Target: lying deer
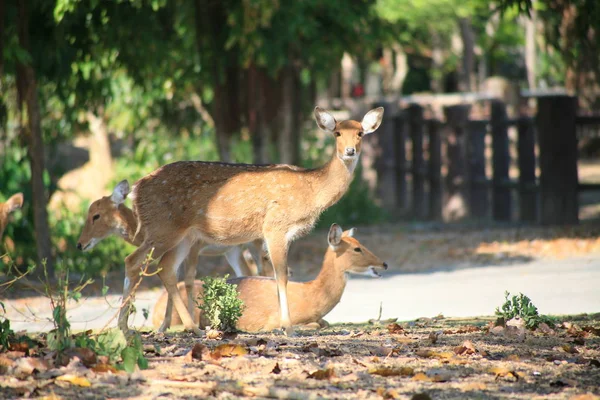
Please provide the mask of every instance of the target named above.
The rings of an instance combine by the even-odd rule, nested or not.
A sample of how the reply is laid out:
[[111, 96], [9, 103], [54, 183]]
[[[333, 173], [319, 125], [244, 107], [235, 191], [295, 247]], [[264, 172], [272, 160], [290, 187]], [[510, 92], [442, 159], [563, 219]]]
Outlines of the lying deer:
[[368, 112], [361, 122], [350, 120], [337, 122], [332, 115], [317, 106], [315, 116], [318, 127], [335, 135], [335, 150], [329, 162], [319, 168], [305, 169], [288, 165], [253, 165], [190, 161], [173, 163], [164, 166], [137, 181], [132, 190], [133, 208], [138, 221], [138, 228], [133, 239], [141, 242], [140, 247], [126, 258], [126, 276], [124, 284], [123, 306], [120, 312], [118, 326], [126, 332], [131, 289], [140, 278], [139, 269], [150, 250], [153, 256], [159, 260], [160, 276], [186, 329], [200, 334], [177, 289], [176, 269], [196, 242], [227, 246], [236, 245], [259, 239], [263, 239], [275, 272], [280, 311], [280, 326], [291, 334], [291, 323], [286, 286], [288, 280], [287, 253], [292, 241], [310, 231], [320, 214], [343, 196], [350, 185], [360, 155], [363, 136], [374, 132], [380, 125], [384, 113], [381, 107]]
[[9, 198], [6, 202], [0, 204], [0, 240], [9, 221], [10, 214], [22, 207], [24, 199], [23, 193], [17, 193]]
[[[291, 325], [297, 325], [318, 322], [339, 303], [346, 285], [347, 273], [351, 273], [379, 277], [377, 269], [387, 269], [387, 264], [382, 261], [353, 237], [355, 230], [353, 229], [343, 232], [339, 225], [332, 224], [328, 236], [329, 245], [319, 274], [314, 280], [307, 282], [289, 282], [287, 287], [291, 320]], [[228, 279], [228, 283], [236, 284], [239, 296], [244, 303], [243, 313], [237, 324], [238, 329], [249, 332], [273, 330], [279, 326], [279, 308], [275, 295], [276, 279], [264, 277], [240, 277]], [[158, 327], [161, 323], [168, 297], [164, 291], [156, 303], [153, 313], [153, 326]], [[196, 280], [194, 286], [193, 297], [200, 301], [203, 281]], [[200, 310], [197, 306], [194, 313], [194, 321], [203, 327], [207, 324], [200, 315]], [[176, 313], [171, 320], [171, 326], [181, 325], [181, 320]], [[186, 296], [187, 288], [180, 284], [178, 288], [181, 295]]]
[[[137, 221], [134, 216], [133, 211], [124, 204], [126, 198], [129, 193], [129, 183], [125, 180], [117, 184], [112, 194], [95, 201], [90, 205], [84, 226], [77, 244], [78, 249], [84, 251], [92, 250], [102, 239], [112, 235], [119, 236], [129, 243], [139, 247], [140, 243], [133, 238], [137, 227]], [[195, 300], [191, 295], [196, 273], [197, 259], [198, 255], [209, 256], [219, 256], [224, 255], [237, 276], [244, 276], [256, 272], [244, 267], [245, 262], [241, 262], [243, 246], [212, 246], [198, 243], [193, 246], [184, 262], [184, 277], [185, 287], [189, 288], [188, 309], [192, 312], [195, 307]], [[258, 267], [264, 266], [261, 262], [262, 257], [261, 250], [263, 244], [259, 241], [255, 241], [247, 246]], [[170, 298], [166, 308], [165, 319], [165, 324], [161, 326], [160, 331], [168, 329], [172, 311], [172, 301]]]

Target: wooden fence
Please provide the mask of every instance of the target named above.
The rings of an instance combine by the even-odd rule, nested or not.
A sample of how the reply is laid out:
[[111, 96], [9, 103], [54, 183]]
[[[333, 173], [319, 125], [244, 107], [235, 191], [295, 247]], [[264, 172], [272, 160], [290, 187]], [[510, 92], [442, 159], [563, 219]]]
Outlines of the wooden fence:
[[[600, 185], [579, 185], [577, 171], [577, 134], [585, 134], [587, 127], [594, 126], [600, 127], [600, 117], [577, 116], [577, 102], [575, 97], [564, 95], [537, 96], [537, 110], [534, 115], [523, 111], [518, 118], [508, 118], [506, 105], [501, 100], [489, 99], [483, 101], [486, 112], [477, 114], [472, 113], [473, 104], [444, 105], [442, 115], [430, 115], [426, 104], [413, 103], [400, 107], [389, 102], [377, 102], [376, 106], [383, 105], [388, 110], [378, 134], [381, 159], [377, 164], [379, 194], [385, 206], [393, 210], [401, 210], [403, 215], [416, 219], [449, 220], [464, 218], [492, 218], [497, 221], [510, 221], [514, 219], [525, 222], [548, 224], [569, 224], [578, 222], [578, 191], [598, 189]], [[511, 159], [509, 128], [516, 130], [516, 160]], [[518, 170], [518, 178], [512, 180], [508, 174], [512, 163]], [[486, 175], [486, 167], [491, 151], [491, 177]], [[536, 166], [540, 172], [537, 177]]]

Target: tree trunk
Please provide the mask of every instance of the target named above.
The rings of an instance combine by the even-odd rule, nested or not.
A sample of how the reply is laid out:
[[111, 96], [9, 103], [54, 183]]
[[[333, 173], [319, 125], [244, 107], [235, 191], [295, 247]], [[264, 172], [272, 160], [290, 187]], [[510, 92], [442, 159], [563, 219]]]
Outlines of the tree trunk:
[[444, 89], [444, 77], [443, 66], [444, 58], [443, 53], [442, 42], [438, 32], [434, 28], [430, 31], [432, 39], [432, 58], [431, 81], [430, 85], [433, 93], [442, 93]]
[[525, 19], [525, 61], [527, 73], [527, 77], [529, 89], [534, 89], [537, 87], [536, 78], [536, 31], [537, 21], [535, 8], [532, 3], [531, 12], [531, 17]]
[[475, 90], [475, 76], [474, 74], [475, 58], [474, 52], [475, 40], [470, 18], [459, 18], [459, 24], [463, 46], [463, 59], [462, 61], [460, 78], [459, 89], [467, 92]]
[[237, 63], [236, 48], [224, 50], [224, 40], [222, 27], [226, 25], [227, 16], [220, 2], [201, 0], [195, 0], [195, 20], [196, 40], [198, 53], [201, 59], [205, 48], [203, 41], [208, 41], [207, 47], [215, 58], [210, 71], [213, 84], [214, 97], [211, 106], [211, 112], [214, 123], [218, 149], [221, 162], [231, 162], [230, 144], [232, 135], [240, 130], [241, 125], [240, 90], [240, 69]]
[[[28, 148], [28, 156], [31, 168], [32, 201], [38, 262], [46, 261], [47, 269], [50, 276], [54, 274], [51, 246], [50, 232], [48, 222], [46, 189], [43, 182], [44, 166], [44, 156], [41, 126], [41, 120], [35, 73], [31, 65], [17, 64], [17, 83], [20, 110], [23, 110], [23, 103], [25, 103], [27, 114], [27, 125], [25, 125], [23, 112], [21, 112], [20, 125], [20, 132]], [[17, 20], [18, 28], [19, 44], [22, 49], [29, 51], [29, 38], [28, 15], [25, 0], [18, 0], [18, 16]]]
[[280, 76], [282, 95], [280, 111], [282, 127], [279, 133], [278, 142], [279, 154], [281, 163], [297, 165], [299, 162], [299, 126], [298, 122], [299, 108], [299, 95], [297, 74], [293, 66], [288, 65], [282, 69]]

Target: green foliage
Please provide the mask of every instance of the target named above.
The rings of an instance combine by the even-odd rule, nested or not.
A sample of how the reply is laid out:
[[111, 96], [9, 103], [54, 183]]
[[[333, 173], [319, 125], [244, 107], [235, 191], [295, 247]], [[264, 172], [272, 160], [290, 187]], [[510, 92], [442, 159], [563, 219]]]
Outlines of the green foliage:
[[[10, 326], [10, 320], [4, 317], [0, 317], [0, 350], [7, 350], [9, 347], [11, 342], [14, 338], [14, 333]], [[0, 302], [0, 306], [4, 311], [4, 304]]]
[[495, 314], [507, 321], [508, 321], [514, 318], [520, 318], [525, 322], [525, 326], [529, 329], [535, 329], [541, 322], [551, 322], [551, 319], [546, 316], [539, 314], [537, 308], [528, 297], [520, 293], [511, 297], [509, 292], [505, 291], [505, 301], [501, 308], [496, 308]]
[[81, 333], [74, 336], [75, 347], [88, 348], [98, 355], [108, 357], [111, 364], [116, 364], [118, 368], [129, 373], [134, 372], [136, 364], [141, 369], [148, 369], [148, 362], [143, 353], [143, 346], [140, 335], [136, 333], [127, 339], [121, 330], [114, 328], [101, 333], [95, 337], [90, 336], [88, 332]]
[[243, 301], [238, 298], [238, 293], [236, 285], [227, 283], [228, 274], [224, 278], [214, 277], [205, 277], [203, 284], [203, 294], [201, 298], [201, 303], [199, 307], [212, 328], [224, 331], [235, 331], [237, 321], [242, 314], [243, 308]]

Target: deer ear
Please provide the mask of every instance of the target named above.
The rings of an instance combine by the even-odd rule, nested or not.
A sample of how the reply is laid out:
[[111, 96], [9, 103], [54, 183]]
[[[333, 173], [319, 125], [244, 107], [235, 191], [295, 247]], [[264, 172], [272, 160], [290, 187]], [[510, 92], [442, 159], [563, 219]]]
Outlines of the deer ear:
[[361, 123], [363, 130], [363, 134], [369, 134], [375, 131], [381, 124], [384, 112], [384, 107], [378, 107], [368, 112], [363, 118]]
[[118, 205], [124, 203], [125, 200], [130, 190], [129, 184], [127, 180], [123, 180], [117, 184], [112, 194], [111, 199], [114, 203]]
[[319, 128], [325, 131], [330, 132], [334, 132], [336, 125], [336, 121], [334, 117], [329, 113], [320, 107], [316, 107], [314, 111], [315, 118]]
[[344, 232], [344, 235], [348, 237], [354, 237], [354, 236], [356, 232], [356, 228], [352, 228]]
[[22, 207], [24, 199], [23, 193], [17, 193], [9, 198], [6, 203], [8, 206], [8, 212], [11, 213]]
[[338, 246], [341, 242], [343, 233], [341, 228], [338, 224], [334, 223], [330, 228], [328, 236], [328, 242], [330, 246], [334, 248]]

